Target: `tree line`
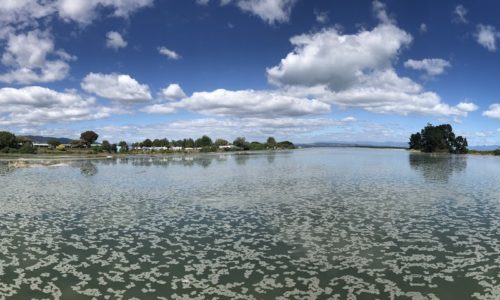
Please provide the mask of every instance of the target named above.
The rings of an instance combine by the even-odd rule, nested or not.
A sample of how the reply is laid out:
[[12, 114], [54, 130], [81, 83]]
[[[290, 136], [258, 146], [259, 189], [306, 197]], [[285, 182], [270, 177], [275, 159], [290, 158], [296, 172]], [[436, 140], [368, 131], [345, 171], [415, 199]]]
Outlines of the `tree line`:
[[144, 141], [131, 144], [132, 149], [142, 148], [165, 147], [179, 147], [184, 149], [195, 148], [201, 148], [202, 151], [216, 151], [222, 147], [220, 146], [228, 146], [232, 145], [235, 149], [242, 150], [255, 150], [278, 149], [291, 149], [295, 148], [294, 144], [289, 141], [285, 141], [277, 142], [274, 137], [270, 137], [263, 143], [256, 141], [248, 142], [245, 137], [238, 137], [231, 144], [227, 139], [218, 138], [213, 141], [208, 135], [204, 135], [201, 137], [196, 139], [188, 138], [176, 140], [168, 140], [167, 138], [150, 140], [152, 139], [145, 139]]
[[[248, 142], [245, 137], [238, 137], [231, 144], [228, 140], [220, 138], [213, 140], [206, 135], [196, 139], [188, 138], [176, 140], [169, 140], [166, 138], [152, 140], [147, 138], [141, 142], [133, 143], [129, 146], [126, 141], [121, 141], [117, 144], [111, 143], [107, 140], [103, 140], [100, 144], [95, 144], [100, 135], [93, 131], [86, 131], [81, 133], [80, 138], [71, 142], [70, 148], [84, 148], [91, 149], [94, 153], [103, 152], [107, 152], [111, 153], [135, 151], [154, 147], [161, 148], [170, 148], [174, 147], [184, 149], [196, 149], [205, 152], [219, 151], [222, 147], [226, 150], [256, 150], [279, 149], [295, 149], [293, 142], [285, 141], [277, 142], [274, 137], [270, 137], [263, 143], [256, 141]], [[7, 153], [36, 153], [37, 149], [28, 138], [21, 136], [17, 136], [10, 132], [0, 131], [0, 152]], [[66, 150], [66, 146], [56, 139], [47, 140], [48, 148], [64, 151]]]

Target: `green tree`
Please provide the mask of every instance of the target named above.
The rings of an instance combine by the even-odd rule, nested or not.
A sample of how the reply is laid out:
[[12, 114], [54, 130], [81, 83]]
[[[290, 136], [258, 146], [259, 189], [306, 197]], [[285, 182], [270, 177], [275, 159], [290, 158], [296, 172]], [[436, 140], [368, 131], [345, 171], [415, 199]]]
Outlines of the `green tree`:
[[81, 134], [80, 139], [87, 148], [91, 146], [98, 138], [99, 137], [98, 134], [93, 131], [86, 131], [82, 133]]
[[102, 150], [110, 153], [112, 151], [111, 147], [111, 143], [110, 145], [109, 141], [105, 140], [101, 142], [101, 148]]
[[213, 142], [212, 142], [211, 138], [206, 135], [203, 135], [203, 136], [195, 141], [195, 146], [198, 147], [208, 147], [212, 146]]
[[443, 124], [438, 126], [434, 126], [431, 124], [427, 124], [427, 126], [422, 129], [420, 133], [411, 134], [409, 145], [410, 149], [419, 150], [423, 152], [444, 152], [462, 154], [468, 152], [468, 146], [467, 139], [461, 136], [456, 137], [450, 124]]
[[284, 149], [295, 149], [295, 145], [292, 142], [288, 141], [284, 141], [277, 143], [277, 148]]
[[188, 138], [187, 140], [186, 138], [185, 144], [185, 148], [193, 148], [195, 147], [195, 143], [193, 139], [192, 138]]
[[153, 142], [149, 139], [145, 139], [141, 144], [142, 147], [151, 147], [153, 146]]
[[48, 141], [47, 144], [53, 149], [54, 149], [62, 143], [60, 141], [55, 139], [52, 139]]
[[221, 146], [225, 146], [229, 144], [229, 142], [227, 140], [219, 138], [220, 139], [217, 139], [214, 143], [214, 145], [218, 147]]
[[17, 140], [15, 135], [9, 132], [5, 131], [1, 131], [0, 134], [0, 149], [9, 148], [16, 148], [18, 147]]
[[240, 148], [244, 150], [249, 150], [250, 147], [248, 142], [246, 141], [245, 137], [238, 137], [233, 141], [233, 145]]
[[265, 150], [266, 148], [266, 144], [263, 144], [259, 142], [255, 141], [254, 141], [249, 144], [249, 150]]
[[453, 144], [453, 148], [454, 148], [452, 152], [456, 154], [464, 154], [468, 153], [468, 144], [467, 139], [462, 137], [463, 136], [457, 136]]
[[419, 150], [421, 149], [422, 138], [421, 134], [417, 132], [418, 133], [413, 134], [410, 136], [409, 147], [410, 149]]
[[120, 148], [120, 152], [127, 152], [129, 151], [129, 147], [127, 143], [124, 141], [120, 141], [118, 145]]
[[266, 143], [268, 148], [273, 149], [276, 147], [276, 143], [277, 144], [275, 139], [273, 138], [275, 137], [268, 137], [267, 141]]

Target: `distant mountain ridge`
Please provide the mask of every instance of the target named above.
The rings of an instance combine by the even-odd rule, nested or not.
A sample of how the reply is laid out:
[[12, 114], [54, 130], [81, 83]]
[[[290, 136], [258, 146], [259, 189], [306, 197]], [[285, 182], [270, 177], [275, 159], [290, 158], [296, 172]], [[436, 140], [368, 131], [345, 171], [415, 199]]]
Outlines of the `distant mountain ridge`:
[[[296, 144], [302, 148], [319, 147], [350, 147], [373, 148], [395, 148], [408, 149], [408, 143], [398, 142], [365, 142], [361, 141], [359, 142], [320, 142], [308, 143]], [[469, 146], [469, 150], [484, 151], [492, 151], [498, 149], [500, 149], [500, 145], [479, 145], [475, 146]]]
[[50, 137], [40, 136], [25, 135], [24, 137], [28, 138], [29, 139], [34, 143], [46, 143], [50, 140], [56, 140], [63, 144], [70, 144], [73, 139], [65, 138]]
[[298, 144], [296, 145], [304, 148], [313, 147], [360, 147], [381, 148], [399, 148], [404, 149], [408, 148], [408, 143], [388, 142], [365, 142], [359, 141], [361, 142], [322, 142], [308, 143]]

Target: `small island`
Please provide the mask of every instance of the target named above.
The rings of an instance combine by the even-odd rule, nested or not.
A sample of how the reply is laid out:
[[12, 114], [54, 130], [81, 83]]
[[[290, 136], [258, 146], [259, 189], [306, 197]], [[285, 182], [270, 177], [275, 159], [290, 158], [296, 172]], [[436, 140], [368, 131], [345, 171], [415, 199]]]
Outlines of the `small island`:
[[410, 136], [409, 149], [429, 153], [438, 152], [442, 153], [463, 154], [469, 153], [467, 139], [461, 136], [456, 136], [451, 125], [445, 124], [434, 126], [428, 122], [427, 126], [420, 131]]
[[493, 151], [485, 151], [469, 150], [468, 145], [467, 138], [460, 136], [456, 136], [451, 125], [445, 124], [434, 126], [429, 123], [419, 132], [412, 134], [409, 139], [409, 149], [411, 150], [429, 153], [434, 153], [467, 154], [490, 155], [500, 155], [500, 148]]
[[208, 136], [204, 135], [197, 139], [188, 138], [176, 140], [168, 140], [167, 138], [157, 139], [146, 139], [141, 142], [136, 142], [130, 144], [123, 140], [117, 143], [112, 143], [107, 140], [97, 143], [99, 136], [95, 131], [88, 131], [82, 132], [79, 139], [73, 140], [53, 138], [49, 138], [41, 141], [29, 136], [17, 136], [10, 132], [4, 131], [0, 131], [0, 154], [8, 155], [51, 154], [61, 155], [98, 156], [106, 156], [110, 154], [157, 154], [180, 153], [215, 152], [244, 151], [281, 150], [296, 149], [295, 145], [289, 141], [283, 141], [277, 142], [274, 137], [270, 137], [263, 143], [256, 141], [248, 142], [245, 137], [238, 137], [231, 143], [227, 140], [219, 138], [214, 141]]

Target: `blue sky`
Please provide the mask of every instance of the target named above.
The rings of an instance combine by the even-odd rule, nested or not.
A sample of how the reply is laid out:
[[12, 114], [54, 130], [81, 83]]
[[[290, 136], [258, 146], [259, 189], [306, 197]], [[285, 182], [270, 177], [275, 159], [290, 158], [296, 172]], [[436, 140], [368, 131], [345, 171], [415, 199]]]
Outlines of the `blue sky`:
[[497, 43], [500, 33], [497, 15], [500, 5], [497, 1], [355, 1], [255, 0], [3, 0], [0, 10], [0, 129], [23, 134], [36, 134], [77, 138], [82, 131], [90, 129], [99, 133], [102, 139], [135, 141], [147, 138], [195, 138], [203, 134], [230, 139], [241, 135], [253, 140], [263, 140], [269, 135], [298, 142], [333, 141], [380, 141], [405, 142], [410, 133], [417, 131], [427, 123], [449, 123], [473, 145], [500, 144], [500, 87], [498, 80], [500, 65]]

